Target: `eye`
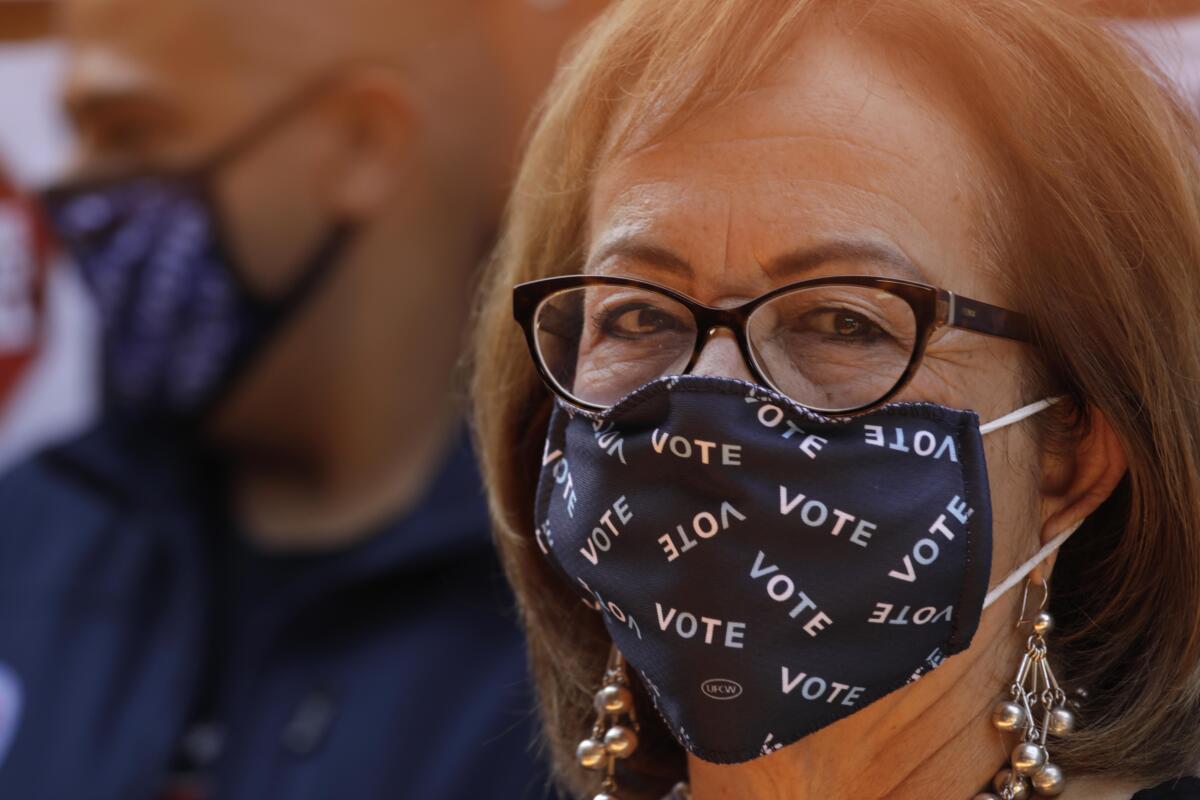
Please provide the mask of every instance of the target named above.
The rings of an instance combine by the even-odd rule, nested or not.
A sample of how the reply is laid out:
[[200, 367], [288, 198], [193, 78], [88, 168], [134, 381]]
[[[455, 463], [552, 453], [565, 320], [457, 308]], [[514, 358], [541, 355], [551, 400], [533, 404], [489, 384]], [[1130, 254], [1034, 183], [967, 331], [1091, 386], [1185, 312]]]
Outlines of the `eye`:
[[842, 337], [856, 337], [869, 334], [874, 324], [861, 315], [843, 311], [835, 313], [832, 320], [832, 328], [835, 334]]
[[827, 308], [813, 310], [803, 315], [797, 328], [801, 330], [807, 330], [822, 334], [833, 340], [866, 342], [886, 337], [886, 333], [879, 325], [863, 314], [843, 308]]
[[600, 326], [604, 333], [620, 338], [637, 338], [664, 332], [683, 330], [685, 326], [676, 316], [662, 309], [643, 303], [627, 303], [603, 313]]
[[102, 169], [113, 165], [124, 166], [126, 158], [139, 165], [163, 154], [169, 145], [180, 140], [185, 132], [181, 112], [150, 92], [132, 89], [128, 91], [108, 93], [97, 91], [90, 93], [81, 92], [67, 98], [67, 111], [74, 124], [83, 154], [87, 157], [84, 166], [93, 169]]

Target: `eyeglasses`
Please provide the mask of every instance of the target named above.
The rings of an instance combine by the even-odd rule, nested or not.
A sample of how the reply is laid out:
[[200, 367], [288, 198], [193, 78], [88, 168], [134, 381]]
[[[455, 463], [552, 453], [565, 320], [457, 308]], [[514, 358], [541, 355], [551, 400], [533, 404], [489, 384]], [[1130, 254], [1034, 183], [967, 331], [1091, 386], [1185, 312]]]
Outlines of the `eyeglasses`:
[[693, 368], [709, 337], [720, 327], [734, 331], [744, 360], [757, 380], [813, 411], [837, 414], [863, 413], [886, 403], [904, 387], [916, 371], [933, 330], [948, 326], [1019, 341], [1031, 340], [1029, 321], [1021, 314], [917, 282], [866, 276], [826, 277], [787, 284], [733, 308], [714, 308], [654, 282], [622, 277], [571, 275], [526, 282], [513, 288], [514, 317], [523, 327], [530, 351], [543, 380], [564, 400], [591, 411], [609, 408], [634, 389], [659, 377], [688, 373]]

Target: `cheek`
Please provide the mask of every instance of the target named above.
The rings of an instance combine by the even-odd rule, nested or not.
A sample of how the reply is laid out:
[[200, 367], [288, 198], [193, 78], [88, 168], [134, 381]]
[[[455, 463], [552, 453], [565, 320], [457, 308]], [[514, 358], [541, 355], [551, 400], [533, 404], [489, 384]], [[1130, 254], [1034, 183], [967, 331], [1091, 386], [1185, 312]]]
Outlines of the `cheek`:
[[[984, 436], [984, 448], [992, 508], [993, 530], [992, 566], [990, 585], [995, 586], [1040, 548], [1041, 505], [1039, 447], [1031, 435], [1032, 423], [1026, 420]], [[1021, 360], [1004, 345], [972, 343], [968, 346], [943, 346], [937, 354], [927, 355], [918, 374], [899, 399], [931, 401], [952, 407], [976, 410], [981, 422], [993, 420], [1029, 402], [1023, 393], [1019, 369], [1012, 367]]]
[[[918, 371], [901, 396], [904, 400], [927, 400], [958, 408], [975, 410], [983, 422], [995, 419], [1029, 402], [1030, 398], [1025, 397], [1026, 380], [1025, 375], [1027, 352], [1022, 344], [987, 337], [965, 331], [950, 330], [935, 336], [926, 352]], [[998, 431], [992, 438], [1008, 435]]]
[[226, 246], [230, 248], [238, 270], [253, 289], [267, 296], [275, 295], [291, 284], [297, 271], [332, 224], [331, 215], [321, 202], [312, 158], [305, 158], [288, 136], [263, 142], [260, 147], [229, 163], [214, 176], [217, 211]]
[[1035, 553], [1040, 546], [1040, 497], [1038, 473], [1038, 453], [1036, 445], [1019, 422], [1015, 428], [1004, 428], [984, 437], [993, 519], [993, 559], [990, 585], [994, 586]]
[[[990, 583], [993, 587], [1040, 548], [1041, 503], [1040, 484], [1040, 449], [1031, 433], [1034, 429], [1032, 421], [1024, 421], [995, 431], [983, 437], [992, 508], [993, 528], [992, 570]], [[929, 400], [956, 408], [973, 409], [979, 416], [981, 423], [996, 419], [1024, 405], [1031, 400], [1023, 391], [1022, 362], [1014, 347], [1005, 343], [962, 341], [965, 335], [952, 337], [934, 354], [928, 354], [919, 373], [902, 395], [905, 400]]]

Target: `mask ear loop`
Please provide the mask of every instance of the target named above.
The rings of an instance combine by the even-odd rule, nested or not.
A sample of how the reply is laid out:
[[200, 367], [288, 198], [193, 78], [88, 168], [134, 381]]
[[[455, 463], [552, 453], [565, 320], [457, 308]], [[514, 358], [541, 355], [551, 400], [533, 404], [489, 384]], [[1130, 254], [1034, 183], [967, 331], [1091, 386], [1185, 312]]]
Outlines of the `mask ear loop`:
[[[983, 605], [983, 609], [987, 608], [1025, 577], [1047, 557], [1061, 546], [1082, 524], [1083, 520], [1081, 520], [1055, 537], [1045, 545], [1031, 558], [1025, 562], [986, 595]], [[1045, 600], [1045, 594], [1042, 601], [1044, 606]]]
[[1016, 423], [1036, 414], [1048, 408], [1063, 399], [1062, 395], [1044, 399], [1022, 407], [987, 423], [981, 424], [979, 429], [982, 436], [994, 431]]

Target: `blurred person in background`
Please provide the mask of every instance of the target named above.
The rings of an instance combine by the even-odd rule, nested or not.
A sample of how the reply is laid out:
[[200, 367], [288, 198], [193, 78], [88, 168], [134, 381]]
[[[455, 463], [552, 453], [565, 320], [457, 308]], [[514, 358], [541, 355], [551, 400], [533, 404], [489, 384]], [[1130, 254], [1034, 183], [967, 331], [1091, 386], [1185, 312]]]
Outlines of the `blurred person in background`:
[[103, 335], [104, 413], [88, 435], [17, 465], [0, 482], [0, 708], [0, 798], [83, 798], [517, 798], [546, 792], [533, 750], [524, 652], [487, 535], [486, 511], [460, 419], [456, 368], [467, 322], [473, 270], [492, 242], [522, 127], [564, 44], [601, 2], [310, 0], [281, 4], [260, 0], [70, 0], [61, 10], [70, 56], [64, 99], [81, 140], [72, 180], [47, 194], [57, 231], [69, 246], [94, 297]]

